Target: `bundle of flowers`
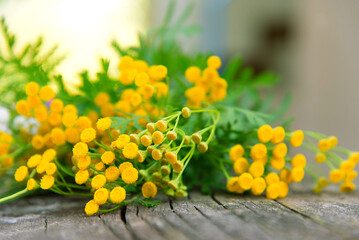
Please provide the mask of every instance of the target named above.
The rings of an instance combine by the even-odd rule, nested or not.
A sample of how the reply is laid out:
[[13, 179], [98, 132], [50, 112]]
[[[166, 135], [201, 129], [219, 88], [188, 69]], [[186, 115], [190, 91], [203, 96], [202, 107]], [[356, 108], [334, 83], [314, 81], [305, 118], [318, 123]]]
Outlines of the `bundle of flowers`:
[[[277, 77], [267, 72], [255, 76], [250, 68], [242, 68], [239, 57], [222, 66], [220, 57], [201, 54], [195, 56], [183, 53], [172, 38], [166, 40], [162, 33], [166, 30], [163, 26], [155, 37], [150, 33], [140, 46], [124, 49], [114, 42], [113, 46], [120, 56], [118, 63], [118, 76], [112, 76], [109, 72], [109, 61], [101, 60], [102, 70], [91, 80], [87, 71], [80, 74], [82, 84], [70, 93], [60, 75], [53, 75], [48, 62], [39, 62], [31, 51], [1, 56], [6, 64], [17, 63], [20, 71], [24, 70], [26, 74], [15, 89], [7, 88], [0, 95], [10, 94], [9, 100], [3, 103], [9, 110], [10, 119], [6, 123], [7, 128], [0, 133], [0, 168], [3, 185], [1, 203], [31, 194], [48, 191], [63, 195], [90, 197], [84, 209], [87, 215], [111, 211], [127, 204], [135, 202], [150, 206], [158, 205], [156, 195], [160, 192], [172, 198], [186, 197], [189, 189], [199, 187], [203, 193], [224, 189], [235, 194], [246, 194], [263, 195], [270, 199], [283, 198], [288, 194], [290, 184], [301, 182], [306, 174], [314, 180], [314, 193], [319, 193], [330, 184], [339, 184], [341, 193], [355, 190], [353, 181], [358, 174], [354, 169], [359, 160], [359, 153], [337, 146], [338, 138], [319, 133], [294, 129], [289, 126], [290, 120], [281, 120], [288, 101], [278, 108], [272, 108], [270, 98], [261, 98], [262, 87], [275, 85]], [[14, 39], [2, 20], [9, 51], [13, 51]], [[302, 153], [290, 154], [294, 148], [313, 152], [307, 156]], [[315, 163], [328, 165], [328, 171], [324, 172]], [[30, 56], [30, 64], [23, 61], [26, 56]]]

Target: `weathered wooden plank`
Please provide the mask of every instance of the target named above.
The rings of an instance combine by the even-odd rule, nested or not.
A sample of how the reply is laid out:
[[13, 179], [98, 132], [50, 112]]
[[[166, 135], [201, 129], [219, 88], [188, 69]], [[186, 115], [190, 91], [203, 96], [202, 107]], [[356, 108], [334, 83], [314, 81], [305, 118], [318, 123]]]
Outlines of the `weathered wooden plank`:
[[88, 199], [56, 196], [50, 195], [29, 197], [4, 205], [0, 205], [0, 239], [122, 239], [126, 240], [135, 239], [178, 239], [182, 240], [193, 239], [282, 239], [359, 239], [359, 193], [345, 195], [336, 193], [327, 193], [320, 195], [314, 195], [305, 191], [291, 195], [284, 199], [273, 201], [260, 197], [240, 196], [228, 194], [216, 194], [211, 197], [192, 192], [189, 199], [169, 200], [166, 197], [160, 205], [153, 208], [147, 208], [137, 204], [133, 204], [110, 213], [87, 217], [83, 211], [84, 206]]
[[[241, 196], [226, 194], [219, 194], [214, 197], [225, 207], [232, 211], [236, 215], [251, 225], [257, 226], [260, 230], [265, 232], [267, 236], [271, 239], [275, 237], [277, 239], [299, 239], [297, 240], [315, 238], [324, 239], [341, 239], [341, 237], [312, 220], [292, 211], [272, 200], [267, 199], [263, 197]], [[256, 239], [254, 238], [248, 238], [249, 234], [245, 236], [249, 239]], [[241, 205], [246, 208], [240, 207]]]
[[199, 203], [202, 201], [198, 201], [195, 203], [190, 199], [180, 199], [172, 202], [172, 206], [175, 213], [182, 219], [184, 223], [194, 230], [195, 234], [198, 239], [233, 239], [233, 236], [232, 236], [226, 232], [218, 225], [205, 215], [199, 210], [201, 207]]
[[191, 239], [193, 236], [188, 236], [177, 226], [181, 223], [181, 219], [177, 219], [177, 221], [173, 222], [168, 220], [165, 216], [171, 215], [174, 216], [175, 214], [170, 207], [168, 198], [167, 201], [163, 201], [161, 205], [152, 208], [148, 208], [140, 205], [127, 207], [134, 210], [136, 209], [136, 215], [140, 218], [147, 222], [153, 228], [157, 230], [163, 236], [167, 239], [182, 240]]
[[31, 214], [32, 215], [18, 216], [4, 216], [0, 218], [0, 239], [6, 240], [21, 239], [42, 239], [46, 236], [45, 229], [46, 224], [43, 216], [39, 215], [35, 215]]
[[307, 216], [316, 222], [337, 233], [345, 239], [359, 239], [359, 197], [358, 193], [348, 194], [340, 194], [336, 192], [331, 193], [327, 192], [320, 195], [308, 194], [308, 193], [289, 196], [284, 199], [278, 200], [279, 203], [295, 212]]

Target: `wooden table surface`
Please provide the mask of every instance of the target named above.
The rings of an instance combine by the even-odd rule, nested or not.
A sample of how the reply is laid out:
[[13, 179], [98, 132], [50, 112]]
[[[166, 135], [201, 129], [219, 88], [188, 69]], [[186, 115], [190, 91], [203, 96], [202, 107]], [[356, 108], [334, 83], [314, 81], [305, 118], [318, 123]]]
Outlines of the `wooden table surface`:
[[148, 240], [157, 239], [255, 239], [301, 239], [359, 239], [359, 193], [341, 194], [334, 192], [329, 192], [316, 195], [308, 191], [292, 193], [287, 198], [273, 201], [262, 197], [240, 196], [220, 193], [210, 196], [191, 191], [189, 198], [176, 200], [165, 199], [159, 206], [148, 208], [135, 204], [122, 208], [110, 213], [91, 216], [86, 216], [83, 209], [87, 199], [81, 198], [50, 195], [29, 197], [0, 206], [0, 239], [64, 239], [68, 240], [77, 239], [95, 240], [110, 239], [144, 239]]

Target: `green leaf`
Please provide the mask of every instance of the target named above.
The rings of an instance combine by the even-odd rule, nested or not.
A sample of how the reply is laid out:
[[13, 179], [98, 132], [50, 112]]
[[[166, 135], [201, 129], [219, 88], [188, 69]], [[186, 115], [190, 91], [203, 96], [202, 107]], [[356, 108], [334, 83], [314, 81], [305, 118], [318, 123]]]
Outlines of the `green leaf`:
[[163, 201], [159, 200], [145, 199], [144, 199], [135, 199], [133, 202], [141, 204], [146, 207], [154, 207], [158, 205]]

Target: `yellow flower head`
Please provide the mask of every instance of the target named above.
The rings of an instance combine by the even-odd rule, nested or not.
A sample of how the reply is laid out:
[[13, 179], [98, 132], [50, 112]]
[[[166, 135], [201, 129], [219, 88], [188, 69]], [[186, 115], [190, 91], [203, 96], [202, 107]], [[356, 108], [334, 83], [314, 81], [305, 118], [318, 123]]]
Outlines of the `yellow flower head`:
[[248, 167], [248, 162], [245, 158], [241, 157], [242, 158], [237, 159], [234, 164], [233, 167], [235, 172], [239, 175], [247, 171]]
[[94, 100], [95, 105], [98, 105], [96, 106], [101, 107], [105, 105], [110, 102], [110, 96], [105, 92], [101, 92], [99, 93], [98, 93]]
[[356, 187], [352, 182], [344, 182], [340, 187], [340, 191], [344, 193], [348, 193], [354, 191]]
[[333, 136], [329, 137], [329, 140], [331, 144], [331, 148], [336, 147], [338, 143], [338, 141], [337, 137]]
[[45, 87], [41, 87], [40, 92], [40, 98], [45, 101], [49, 101], [54, 98], [56, 94], [55, 93], [52, 88], [48, 86], [43, 86]]
[[266, 197], [269, 199], [275, 199], [279, 197], [280, 191], [280, 187], [278, 183], [276, 183], [269, 185], [267, 188], [266, 193]]
[[39, 96], [35, 95], [36, 96], [29, 96], [27, 97], [27, 101], [29, 104], [31, 108], [36, 108], [40, 106], [41, 104], [41, 100]]
[[173, 165], [172, 163], [173, 170], [178, 173], [179, 172], [181, 172], [183, 168], [183, 163], [179, 161], [176, 161]]
[[109, 190], [105, 188], [100, 188], [96, 190], [94, 194], [94, 200], [97, 204], [101, 205], [106, 203], [108, 198], [109, 198]]
[[263, 125], [259, 128], [257, 132], [257, 136], [260, 141], [264, 143], [268, 142], [272, 139], [273, 135], [273, 130], [271, 126], [267, 124], [268, 125]]
[[66, 128], [65, 132], [66, 138], [66, 140], [70, 143], [75, 144], [80, 141], [80, 135], [79, 131], [75, 128], [73, 127], [69, 127], [71, 128]]
[[328, 179], [324, 177], [322, 177], [318, 179], [318, 185], [321, 189], [327, 187], [329, 183]]
[[277, 197], [282, 198], [283, 198], [287, 196], [288, 195], [289, 187], [288, 189], [288, 184], [283, 181], [281, 181], [278, 183], [279, 187], [279, 196]]
[[27, 166], [30, 168], [34, 168], [38, 166], [42, 158], [41, 155], [37, 154], [36, 154], [32, 156], [31, 156], [27, 162]]
[[28, 168], [25, 166], [20, 166], [16, 171], [14, 175], [15, 179], [17, 182], [21, 182], [25, 180], [25, 179], [28, 175]]
[[57, 167], [55, 163], [52, 162], [48, 164], [46, 170], [46, 174], [49, 175], [54, 175], [56, 173], [57, 169]]
[[30, 106], [28, 102], [24, 100], [19, 100], [16, 104], [16, 109], [17, 113], [18, 113], [25, 116], [29, 117], [31, 115], [31, 111]]
[[299, 167], [296, 167], [292, 169], [291, 174], [291, 178], [293, 182], [298, 182], [302, 181], [302, 180], [304, 177], [304, 169]]
[[111, 166], [107, 168], [105, 172], [105, 176], [107, 180], [107, 182], [111, 182], [115, 181], [119, 178], [120, 174], [119, 168], [118, 168], [115, 166]]
[[286, 182], [288, 184], [292, 182], [291, 171], [287, 169], [283, 169], [280, 173], [279, 175], [281, 180], [282, 181]]
[[255, 144], [251, 149], [251, 153], [250, 151], [251, 157], [254, 160], [261, 159], [265, 158], [267, 153], [267, 149], [265, 145], [261, 143], [257, 143], [259, 144]]
[[98, 120], [96, 125], [98, 130], [103, 131], [104, 131], [110, 128], [111, 126], [111, 119], [108, 117], [104, 118], [102, 118]]
[[163, 133], [159, 131], [155, 131], [152, 135], [152, 139], [154, 143], [158, 145], [162, 143], [164, 139], [164, 137]]
[[101, 157], [102, 162], [108, 165], [110, 165], [114, 162], [115, 158], [115, 154], [111, 151], [107, 151], [103, 153]]
[[252, 193], [255, 195], [261, 195], [264, 191], [266, 187], [266, 183], [264, 179], [262, 177], [258, 177], [254, 179], [253, 182], [251, 189]]
[[354, 167], [355, 167], [355, 163], [353, 161], [347, 160], [343, 162], [340, 165], [340, 169], [344, 171], [345, 173], [349, 173], [349, 172], [353, 171]]
[[93, 128], [88, 128], [84, 129], [81, 133], [80, 138], [82, 142], [88, 143], [92, 141], [96, 138], [96, 130]]
[[273, 169], [274, 168], [276, 170], [280, 170], [284, 168], [285, 164], [285, 159], [283, 158], [278, 158], [272, 157], [270, 161], [270, 163]]
[[66, 135], [64, 131], [60, 128], [53, 128], [51, 132], [51, 139], [54, 144], [58, 146], [63, 145], [66, 143]]
[[44, 139], [43, 137], [39, 135], [34, 135], [36, 136], [33, 136], [32, 140], [32, 144], [33, 148], [38, 150], [43, 148], [45, 144]]
[[273, 129], [273, 136], [271, 140], [272, 145], [273, 144], [277, 144], [283, 141], [285, 137], [285, 131], [283, 127], [280, 126]]
[[240, 190], [239, 180], [238, 182], [239, 177], [231, 177], [228, 181], [226, 186], [228, 191], [231, 192], [236, 192], [239, 188]]
[[177, 154], [174, 152], [166, 152], [165, 154], [165, 158], [169, 163], [174, 164], [176, 161], [177, 163]]
[[123, 151], [123, 155], [128, 159], [133, 159], [137, 156], [138, 152], [138, 146], [134, 143], [127, 143], [124, 147]]
[[209, 57], [207, 61], [207, 65], [209, 68], [218, 69], [221, 67], [221, 59], [217, 56], [212, 56], [210, 57]]
[[30, 82], [26, 85], [25, 91], [28, 96], [34, 96], [38, 94], [39, 92], [40, 87], [39, 87], [38, 83], [34, 82], [34, 81]]
[[124, 162], [119, 165], [119, 169], [120, 175], [125, 169], [129, 168], [133, 168], [133, 166], [131, 162]]
[[251, 174], [247, 173], [244, 173], [240, 175], [238, 179], [239, 185], [243, 190], [249, 190], [252, 186], [253, 182], [253, 178]]
[[117, 139], [114, 144], [115, 147], [119, 149], [123, 149], [123, 148], [126, 144], [130, 142], [130, 136], [126, 135], [128, 134], [123, 134], [121, 135], [117, 138]]
[[86, 183], [88, 181], [89, 177], [89, 172], [86, 168], [86, 170], [80, 170], [76, 173], [75, 178], [75, 182], [80, 185]]
[[135, 68], [139, 73], [144, 72], [146, 72], [148, 69], [148, 65], [145, 61], [141, 60], [137, 60], [133, 62], [133, 68]]
[[252, 163], [249, 168], [249, 173], [254, 177], [259, 177], [263, 175], [264, 171], [264, 166], [260, 161], [256, 161]]
[[116, 204], [120, 203], [124, 201], [126, 197], [126, 190], [122, 187], [115, 187], [110, 193], [110, 199], [112, 203]]
[[154, 198], [156, 196], [157, 192], [157, 186], [152, 182], [148, 182], [144, 183], [141, 190], [142, 190], [142, 194], [144, 197], [145, 198]]
[[102, 188], [106, 183], [106, 177], [104, 175], [100, 174], [99, 174], [94, 177], [93, 178], [91, 182], [91, 184], [92, 188], [97, 189]]
[[51, 112], [48, 116], [48, 122], [53, 126], [59, 126], [61, 125], [62, 117], [60, 113]]
[[229, 153], [230, 159], [231, 160], [234, 162], [238, 159], [242, 157], [244, 153], [244, 147], [243, 149], [242, 145], [238, 144], [236, 145], [235, 145], [231, 148]]
[[291, 135], [290, 142], [293, 147], [297, 147], [301, 146], [304, 139], [304, 134], [302, 130], [298, 130], [296, 131]]
[[139, 73], [138, 73], [135, 78], [135, 84], [137, 87], [141, 87], [147, 85], [145, 84], [149, 83], [150, 79], [147, 73], [143, 72]]
[[36, 108], [35, 109], [35, 119], [40, 122], [42, 123], [46, 121], [47, 121], [48, 115], [47, 109], [44, 105], [40, 106]]
[[353, 171], [346, 173], [345, 180], [346, 181], [353, 181], [357, 176], [357, 172], [353, 170]]
[[47, 159], [42, 158], [40, 162], [37, 166], [36, 169], [37, 173], [41, 174], [45, 172], [48, 166], [49, 162], [47, 161], [45, 160]]
[[89, 117], [83, 116], [82, 116], [78, 118], [76, 124], [77, 129], [81, 132], [85, 129], [91, 127], [92, 125], [92, 123]]
[[85, 207], [85, 211], [87, 215], [92, 215], [98, 212], [99, 208], [99, 206], [94, 200], [90, 200], [86, 205]]
[[278, 183], [280, 180], [278, 174], [274, 172], [272, 172], [268, 174], [265, 177], [265, 178], [267, 185], [272, 185], [270, 184]]
[[36, 181], [34, 180], [36, 179], [30, 178], [27, 182], [27, 190], [31, 191], [32, 190], [36, 189], [38, 185]]
[[356, 165], [359, 161], [359, 153], [352, 153], [349, 158], [349, 160], [354, 162]]
[[90, 166], [91, 162], [91, 157], [89, 156], [84, 156], [86, 157], [82, 157], [78, 160], [77, 165], [77, 166], [80, 170], [84, 170], [86, 169]]
[[150, 146], [152, 143], [152, 136], [146, 135], [142, 135], [144, 136], [141, 136], [140, 140], [142, 145], [146, 147]]
[[325, 152], [329, 151], [331, 147], [331, 141], [328, 139], [321, 139], [318, 143], [318, 147], [320, 151]]
[[55, 181], [54, 177], [50, 175], [45, 175], [41, 178], [40, 187], [45, 190], [49, 189], [54, 185]]
[[46, 161], [50, 162], [53, 161], [56, 156], [57, 153], [56, 152], [54, 149], [50, 148], [51, 149], [48, 149], [43, 153], [42, 158]]
[[317, 163], [322, 163], [326, 161], [326, 155], [322, 153], [318, 153], [318, 155], [317, 153], [315, 159]]
[[168, 131], [166, 135], [166, 138], [172, 141], [175, 141], [177, 138], [177, 133], [176, 132], [171, 130], [172, 131]]
[[190, 67], [186, 69], [185, 74], [186, 79], [190, 82], [194, 83], [198, 81], [196, 80], [199, 80], [201, 76], [201, 69], [195, 66], [190, 66]]
[[132, 167], [131, 169], [130, 167], [125, 169], [121, 172], [121, 177], [124, 182], [128, 184], [131, 184], [136, 182], [138, 178], [138, 171], [137, 169]]
[[67, 113], [71, 113], [70, 112], [75, 114], [76, 116], [78, 113], [78, 111], [75, 105], [71, 104], [66, 105], [63, 109], [63, 114]]
[[344, 179], [345, 174], [343, 170], [339, 169], [335, 170], [331, 170], [329, 174], [329, 178], [330, 182], [334, 183], [338, 183]]
[[122, 56], [120, 60], [119, 66], [118, 66], [120, 70], [129, 69], [127, 68], [132, 68], [134, 66], [134, 62], [135, 63], [133, 58], [129, 56]]
[[95, 170], [101, 172], [105, 170], [105, 166], [103, 162], [98, 162], [100, 163], [95, 164]]
[[88, 145], [86, 143], [80, 142], [76, 144], [73, 149], [73, 154], [76, 158], [85, 157], [87, 155], [88, 151]]
[[276, 145], [275, 145], [273, 149], [273, 153], [272, 151], [274, 157], [279, 158], [284, 158], [286, 156], [287, 152], [287, 147], [285, 143], [280, 143]]
[[151, 154], [152, 158], [157, 161], [161, 159], [162, 159], [163, 153], [161, 150], [157, 149], [156, 149], [152, 151]]
[[146, 128], [150, 134], [151, 133], [152, 133], [156, 131], [156, 127], [155, 123], [151, 122], [146, 124]]
[[296, 155], [292, 158], [292, 159], [291, 163], [293, 168], [297, 167], [304, 168], [305, 168], [306, 164], [306, 157], [302, 154], [298, 154]]
[[58, 113], [62, 111], [64, 106], [63, 102], [61, 102], [63, 101], [59, 99], [55, 99], [51, 102], [50, 107], [50, 111], [53, 112], [58, 112]]

